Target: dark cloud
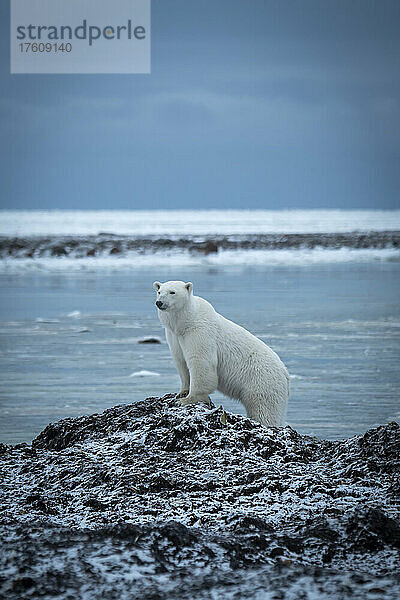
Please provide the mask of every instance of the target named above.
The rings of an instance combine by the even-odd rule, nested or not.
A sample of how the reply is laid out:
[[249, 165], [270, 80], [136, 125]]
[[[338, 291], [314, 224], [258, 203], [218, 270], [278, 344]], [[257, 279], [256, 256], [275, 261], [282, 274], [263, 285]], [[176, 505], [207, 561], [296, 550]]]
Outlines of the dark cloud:
[[140, 208], [151, 207], [377, 207], [386, 208], [399, 206], [400, 168], [400, 37], [398, 33], [400, 3], [396, 1], [283, 0], [279, 2], [232, 0], [192, 2], [185, 0], [152, 0], [152, 74], [148, 76], [38, 76], [9, 74], [8, 7], [1, 3], [0, 70], [0, 125], [2, 133], [0, 172], [2, 207]]

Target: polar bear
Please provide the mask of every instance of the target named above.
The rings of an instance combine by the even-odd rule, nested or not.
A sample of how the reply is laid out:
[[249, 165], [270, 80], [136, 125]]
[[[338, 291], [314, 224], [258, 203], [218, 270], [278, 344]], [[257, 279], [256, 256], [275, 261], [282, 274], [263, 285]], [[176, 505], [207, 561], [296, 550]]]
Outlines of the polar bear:
[[180, 281], [169, 281], [162, 283], [155, 281], [153, 286], [157, 293], [156, 303], [160, 320], [166, 331], [166, 338], [181, 379], [181, 389], [177, 396], [180, 406], [208, 401], [208, 396], [216, 390], [231, 398], [238, 400], [245, 406], [248, 416], [266, 426], [283, 427], [289, 395], [289, 377], [286, 367], [275, 352], [259, 339], [242, 327], [227, 319], [215, 311], [212, 305], [203, 298], [193, 295], [193, 283]]

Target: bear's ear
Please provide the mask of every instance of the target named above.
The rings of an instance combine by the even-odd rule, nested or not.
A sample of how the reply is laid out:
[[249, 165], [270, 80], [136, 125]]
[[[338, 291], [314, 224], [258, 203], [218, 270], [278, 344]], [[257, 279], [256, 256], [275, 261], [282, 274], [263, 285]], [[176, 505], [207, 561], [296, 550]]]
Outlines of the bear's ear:
[[157, 291], [160, 289], [161, 285], [161, 283], [157, 281], [156, 280], [153, 284], [153, 288]]
[[185, 287], [189, 293], [189, 294], [192, 293], [193, 287], [193, 283], [191, 282], [187, 282], [189, 283], [185, 283]]

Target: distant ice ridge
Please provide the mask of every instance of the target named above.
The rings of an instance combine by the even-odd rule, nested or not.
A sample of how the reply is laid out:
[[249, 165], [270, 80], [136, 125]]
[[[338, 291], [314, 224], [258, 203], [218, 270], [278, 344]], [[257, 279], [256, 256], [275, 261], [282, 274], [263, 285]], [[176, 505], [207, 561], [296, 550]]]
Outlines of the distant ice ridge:
[[105, 256], [78, 258], [72, 257], [42, 257], [34, 259], [28, 258], [6, 258], [0, 262], [0, 273], [51, 272], [89, 272], [120, 271], [146, 269], [154, 267], [172, 268], [215, 266], [213, 267], [236, 268], [256, 266], [310, 266], [319, 264], [342, 263], [365, 263], [373, 261], [400, 261], [400, 250], [395, 248], [370, 248], [358, 249], [341, 247], [336, 249], [316, 247], [312, 249], [303, 248], [299, 249], [264, 250], [225, 250], [205, 256], [191, 253], [187, 251], [153, 252], [145, 253], [133, 252], [128, 255], [116, 257], [112, 256]]
[[218, 235], [277, 233], [318, 233], [364, 231], [380, 231], [400, 229], [400, 210], [278, 210], [234, 210], [188, 211], [182, 210], [160, 211], [71, 211], [64, 210], [44, 211], [8, 211], [0, 211], [0, 235], [27, 237], [39, 235], [88, 235], [103, 232], [132, 235]]

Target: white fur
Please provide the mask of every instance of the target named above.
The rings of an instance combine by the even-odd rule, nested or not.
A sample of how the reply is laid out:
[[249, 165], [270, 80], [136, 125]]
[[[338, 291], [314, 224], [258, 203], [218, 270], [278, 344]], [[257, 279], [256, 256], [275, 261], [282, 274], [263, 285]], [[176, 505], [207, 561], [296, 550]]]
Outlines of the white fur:
[[230, 397], [239, 400], [245, 407], [249, 417], [267, 426], [282, 427], [284, 423], [289, 392], [289, 376], [286, 368], [276, 353], [264, 343], [245, 329], [217, 313], [209, 302], [200, 297], [193, 296], [193, 284], [180, 281], [169, 281], [164, 283], [154, 282], [154, 288], [157, 293], [157, 301], [162, 303], [161, 310], [157, 307], [160, 320], [165, 327], [167, 340], [181, 379], [182, 386], [178, 397], [187, 396], [179, 403], [183, 405], [207, 401], [209, 394], [217, 390]]

